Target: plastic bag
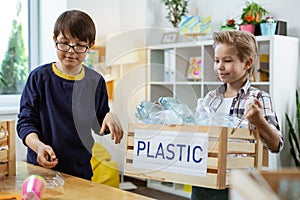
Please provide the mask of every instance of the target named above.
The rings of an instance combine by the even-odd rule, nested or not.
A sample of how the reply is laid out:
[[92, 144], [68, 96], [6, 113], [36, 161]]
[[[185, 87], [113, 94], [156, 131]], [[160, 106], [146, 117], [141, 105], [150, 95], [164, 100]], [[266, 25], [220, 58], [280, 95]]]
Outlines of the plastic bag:
[[107, 185], [114, 187], [119, 188], [120, 178], [119, 179], [119, 174], [118, 165], [116, 161], [111, 161], [111, 156], [107, 150], [100, 144], [99, 143], [95, 143], [92, 149], [92, 154], [91, 163], [93, 172], [92, 181], [95, 182]]

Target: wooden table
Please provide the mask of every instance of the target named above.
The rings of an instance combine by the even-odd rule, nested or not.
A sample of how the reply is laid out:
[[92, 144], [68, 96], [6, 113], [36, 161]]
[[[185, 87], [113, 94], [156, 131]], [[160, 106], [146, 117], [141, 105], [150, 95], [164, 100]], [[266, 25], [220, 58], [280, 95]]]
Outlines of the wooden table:
[[[45, 192], [42, 197], [42, 200], [55, 200], [66, 200], [70, 199], [75, 200], [79, 200], [83, 199], [86, 200], [90, 199], [93, 200], [97, 199], [128, 200], [149, 200], [153, 198], [143, 196], [116, 188], [101, 184], [92, 182], [90, 181], [62, 173], [63, 177], [65, 178], [65, 182], [63, 186], [59, 187], [47, 188]], [[22, 192], [22, 184], [25, 179], [30, 175], [34, 174], [41, 175], [55, 172], [51, 170], [37, 166], [32, 165], [18, 160], [17, 165], [17, 172], [16, 176], [13, 176], [2, 179], [0, 179], [0, 200], [5, 196], [12, 195], [16, 195], [20, 197]]]

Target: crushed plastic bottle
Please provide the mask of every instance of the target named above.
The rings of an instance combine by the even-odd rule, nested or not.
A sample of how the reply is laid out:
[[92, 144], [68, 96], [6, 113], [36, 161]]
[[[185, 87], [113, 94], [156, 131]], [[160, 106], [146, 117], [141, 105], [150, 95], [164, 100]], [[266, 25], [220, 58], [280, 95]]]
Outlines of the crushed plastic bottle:
[[184, 104], [176, 98], [170, 97], [160, 97], [157, 102], [158, 103], [154, 103], [149, 101], [142, 101], [140, 105], [137, 106], [136, 117], [145, 123], [160, 124], [195, 124], [196, 121], [194, 112], [186, 105]]
[[196, 121], [197, 125], [200, 125], [205, 126], [209, 125], [209, 124], [211, 120], [211, 116], [212, 110], [205, 106], [203, 102], [203, 99], [198, 99], [197, 103], [196, 112], [195, 117], [196, 115]]
[[160, 105], [156, 103], [149, 101], [145, 101], [147, 100], [143, 101], [136, 107], [136, 111], [135, 116], [140, 120], [145, 123], [152, 123], [151, 120], [150, 114], [152, 113], [156, 113], [163, 110], [164, 109], [163, 106]]
[[[236, 126], [240, 120], [240, 118], [234, 116], [230, 116], [229, 114], [221, 112], [218, 112], [214, 110], [208, 106], [203, 102], [203, 99], [198, 99], [197, 103], [196, 112], [196, 121], [197, 125], [208, 126], [221, 126], [228, 127], [232, 128]], [[243, 128], [247, 127], [248, 123], [246, 119], [245, 122], [241, 124], [238, 128]]]
[[195, 112], [194, 112], [185, 104], [176, 98], [168, 97], [160, 97], [158, 100], [159, 103], [163, 105], [166, 110], [173, 110], [181, 121], [181, 124], [195, 124], [196, 120], [195, 116]]
[[[202, 126], [221, 126], [228, 127], [232, 128], [237, 126], [240, 120], [240, 118], [233, 116], [231, 116], [226, 113], [218, 112], [207, 106], [203, 101], [203, 99], [198, 99], [197, 104], [195, 111], [191, 110], [186, 104], [182, 103], [179, 99], [171, 97], [160, 97], [157, 102], [146, 101], [142, 101], [136, 108], [136, 116], [142, 123], [151, 124], [190, 124]], [[244, 120], [242, 124], [237, 128], [248, 128], [248, 121]]]

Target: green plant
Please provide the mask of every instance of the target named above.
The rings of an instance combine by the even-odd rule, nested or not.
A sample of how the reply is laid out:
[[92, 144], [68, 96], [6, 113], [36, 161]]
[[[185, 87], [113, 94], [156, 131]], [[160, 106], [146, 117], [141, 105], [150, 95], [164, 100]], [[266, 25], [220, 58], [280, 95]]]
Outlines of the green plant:
[[236, 28], [236, 24], [237, 26], [235, 19], [231, 18], [229, 19], [227, 19], [225, 25], [221, 26], [221, 28], [226, 28], [227, 27], [232, 28]]
[[278, 21], [273, 18], [274, 17], [269, 16], [266, 16], [262, 18], [260, 22], [261, 23], [274, 23]]
[[[288, 136], [289, 142], [291, 147], [290, 148], [290, 152], [293, 157], [295, 164], [298, 167], [300, 167], [300, 147], [299, 143], [300, 133], [300, 105], [298, 91], [296, 91], [296, 116], [297, 122], [296, 126], [298, 127], [296, 130], [294, 129], [291, 121], [288, 115], [286, 113], [286, 117], [288, 124], [288, 129], [289, 127]], [[296, 131], [297, 129], [297, 133]]]
[[247, 1], [246, 3], [246, 7], [244, 8], [241, 16], [242, 22], [242, 24], [252, 24], [256, 25], [256, 24], [260, 23], [262, 16], [268, 14], [268, 11], [262, 7], [263, 6], [255, 2], [251, 2]]
[[0, 70], [0, 83], [4, 85], [6, 85], [6, 83], [3, 77], [3, 75]]
[[[24, 43], [22, 25], [17, 19], [14, 19], [12, 23], [12, 29], [9, 38], [8, 44], [8, 48], [3, 59], [1, 64], [0, 79], [1, 84], [0, 85], [0, 93], [5, 94], [17, 94], [21, 93], [27, 77], [28, 71], [28, 59], [26, 55], [25, 47]], [[18, 2], [16, 11], [18, 18], [22, 7], [20, 2]]]
[[167, 14], [166, 18], [167, 18], [169, 22], [171, 22], [174, 28], [177, 28], [181, 20], [181, 17], [187, 14], [188, 10], [187, 8], [188, 2], [188, 0], [161, 0], [164, 4], [165, 5], [167, 10]]

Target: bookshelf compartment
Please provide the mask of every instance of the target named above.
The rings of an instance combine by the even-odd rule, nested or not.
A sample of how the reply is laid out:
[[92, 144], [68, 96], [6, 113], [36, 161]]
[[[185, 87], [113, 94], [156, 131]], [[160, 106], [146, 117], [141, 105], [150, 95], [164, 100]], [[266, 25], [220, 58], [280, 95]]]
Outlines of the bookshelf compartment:
[[176, 85], [176, 97], [187, 105], [188, 105], [190, 109], [194, 110], [196, 108], [197, 100], [201, 94], [201, 85]]
[[174, 90], [173, 91], [173, 86], [171, 85], [167, 85], [169, 84], [161, 85], [163, 84], [158, 85], [154, 84], [156, 85], [151, 85], [150, 95], [151, 97], [150, 101], [157, 101], [159, 97], [164, 97], [173, 96]]

